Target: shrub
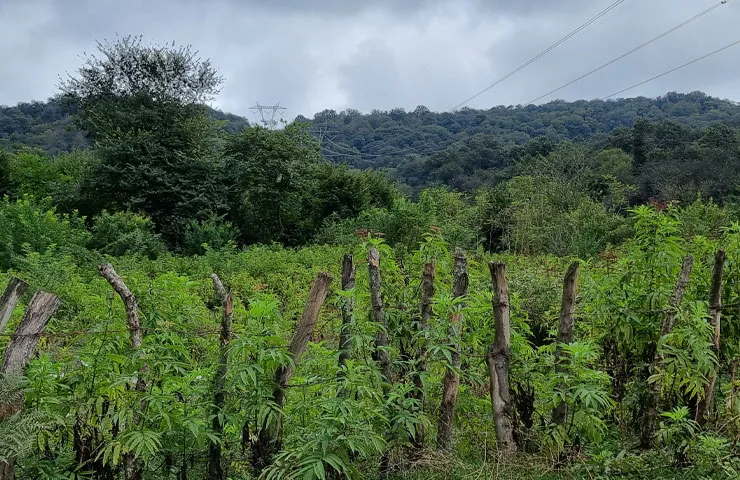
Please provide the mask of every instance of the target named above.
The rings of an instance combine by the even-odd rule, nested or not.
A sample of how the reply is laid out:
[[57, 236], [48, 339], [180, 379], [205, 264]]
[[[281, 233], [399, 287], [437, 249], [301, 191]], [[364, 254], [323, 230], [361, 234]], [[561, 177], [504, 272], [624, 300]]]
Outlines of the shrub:
[[131, 255], [142, 255], [153, 258], [165, 251], [165, 246], [159, 235], [154, 232], [154, 224], [151, 219], [143, 215], [131, 212], [116, 212], [111, 214], [104, 210], [102, 213], [94, 218], [94, 225], [92, 229], [92, 236], [89, 246], [103, 253], [114, 256]]
[[185, 232], [182, 239], [181, 246], [182, 253], [186, 255], [196, 255], [205, 253], [206, 249], [210, 249], [219, 250], [227, 246], [236, 242], [239, 234], [238, 230], [229, 222], [217, 217], [212, 217], [208, 219], [200, 221], [193, 220], [187, 224]]

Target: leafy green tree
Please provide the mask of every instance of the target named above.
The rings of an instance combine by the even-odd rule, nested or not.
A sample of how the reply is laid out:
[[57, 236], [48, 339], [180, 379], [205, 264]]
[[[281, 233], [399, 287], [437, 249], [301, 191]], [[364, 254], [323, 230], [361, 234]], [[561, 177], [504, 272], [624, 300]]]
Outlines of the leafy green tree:
[[283, 130], [271, 130], [257, 126], [247, 128], [230, 139], [226, 147], [226, 168], [229, 173], [229, 217], [240, 230], [242, 241], [246, 243], [265, 243], [280, 241], [290, 244], [298, 244], [308, 241], [300, 227], [305, 220], [303, 216], [303, 196], [310, 187], [306, 173], [309, 167], [320, 162], [319, 146], [301, 125], [291, 124]]
[[189, 220], [203, 219], [220, 210], [222, 196], [215, 142], [217, 131], [202, 102], [209, 100], [216, 94], [222, 81], [208, 60], [201, 60], [190, 47], [144, 45], [140, 37], [126, 36], [112, 42], [98, 43], [98, 54], [85, 57], [85, 63], [79, 70], [61, 83], [61, 97], [74, 111], [77, 123], [92, 139], [100, 162], [82, 187], [90, 214], [104, 209], [141, 211], [149, 214], [169, 244], [176, 244]]
[[92, 237], [89, 244], [90, 247], [108, 255], [118, 256], [138, 254], [153, 258], [167, 250], [159, 235], [154, 232], [154, 223], [147, 217], [131, 212], [120, 212], [110, 213], [103, 211], [93, 219], [93, 226], [91, 230]]

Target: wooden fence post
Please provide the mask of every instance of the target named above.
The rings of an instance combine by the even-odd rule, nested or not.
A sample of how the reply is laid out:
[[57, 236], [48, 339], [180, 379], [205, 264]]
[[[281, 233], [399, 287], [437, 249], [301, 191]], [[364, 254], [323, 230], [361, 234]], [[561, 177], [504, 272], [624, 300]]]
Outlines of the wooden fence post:
[[[693, 256], [689, 254], [685, 257], [677, 280], [665, 311], [661, 329], [661, 337], [670, 334], [673, 330], [675, 323], [675, 319], [688, 283], [690, 274], [693, 266]], [[643, 417], [641, 437], [641, 448], [646, 449], [652, 448], [654, 441], [654, 435], [656, 426], [659, 400], [662, 388], [662, 382], [658, 380], [649, 385]], [[662, 356], [656, 349], [650, 368], [651, 374], [657, 373], [662, 362]]]
[[[2, 365], [0, 369], [0, 374], [10, 376], [22, 375], [32, 356], [37, 344], [38, 340], [46, 327], [51, 317], [57, 310], [61, 302], [55, 295], [41, 291], [37, 291], [31, 300], [5, 352]], [[0, 398], [0, 421], [12, 415], [21, 411], [23, 404], [23, 395], [8, 401]], [[0, 480], [14, 480], [14, 462], [0, 462]]]
[[510, 359], [510, 343], [509, 290], [506, 278], [506, 268], [504, 263], [489, 262], [489, 267], [492, 279], [494, 293], [492, 305], [493, 309], [495, 333], [494, 342], [488, 347], [487, 358], [490, 380], [490, 389], [497, 441], [499, 448], [506, 453], [512, 453], [516, 451], [516, 445], [513, 439], [513, 431], [511, 419], [511, 409], [512, 405], [508, 378]]
[[[438, 450], [450, 450], [455, 413], [460, 380], [458, 371], [461, 365], [460, 348], [460, 337], [462, 333], [463, 314], [459, 310], [451, 315], [449, 330], [450, 340], [454, 345], [451, 366], [447, 368], [445, 373], [438, 425], [437, 446]], [[458, 248], [455, 252], [453, 271], [453, 299], [467, 296], [469, 280], [467, 270], [467, 260], [463, 251]]]
[[[422, 295], [420, 309], [420, 319], [417, 332], [418, 344], [416, 351], [415, 366], [412, 377], [415, 388], [414, 393], [414, 397], [417, 401], [419, 405], [419, 411], [423, 413], [425, 396], [422, 375], [426, 367], [427, 345], [424, 336], [428, 329], [429, 324], [433, 311], [433, 298], [435, 293], [434, 280], [435, 282], [436, 265], [432, 262], [424, 263], [421, 286], [421, 291]], [[419, 424], [416, 434], [412, 440], [413, 447], [417, 450], [423, 449], [425, 442], [425, 433], [423, 424]]]
[[[350, 337], [354, 311], [354, 293], [351, 296], [343, 298], [341, 307], [342, 317], [342, 321], [339, 339], [339, 356], [338, 363], [341, 375], [346, 362], [351, 356], [352, 347]], [[348, 291], [353, 289], [355, 285], [356, 270], [352, 254], [345, 254], [343, 258], [342, 269], [341, 287], [343, 291]]]
[[372, 314], [372, 319], [377, 325], [378, 330], [376, 336], [374, 349], [372, 357], [379, 365], [383, 378], [384, 383], [383, 388], [384, 394], [388, 393], [391, 380], [390, 357], [389, 353], [387, 349], [389, 344], [381, 287], [380, 256], [377, 248], [370, 248], [368, 254], [368, 262], [370, 286]]
[[[220, 348], [219, 361], [214, 381], [214, 404], [212, 424], [212, 428], [220, 440], [223, 434], [224, 411], [226, 398], [225, 391], [225, 386], [228, 369], [228, 349], [230, 342], [232, 328], [233, 308], [233, 294], [226, 289], [218, 276], [214, 273], [211, 277], [223, 309], [220, 334]], [[221, 480], [225, 479], [222, 463], [222, 452], [220, 442], [211, 441], [209, 445], [208, 470], [208, 480]]]
[[[139, 316], [137, 300], [135, 296], [114, 269], [111, 264], [102, 264], [97, 268], [100, 275], [105, 278], [124, 303], [130, 339], [130, 343], [132, 350], [138, 350], [141, 346], [143, 338]], [[135, 457], [134, 453], [126, 453], [123, 458], [124, 462], [124, 472], [125, 480], [141, 480], [143, 477], [144, 467], [141, 461]], [[134, 390], [142, 393], [146, 391], [146, 383], [143, 377], [143, 372], [140, 371], [134, 386]], [[143, 400], [142, 405], [139, 412], [135, 412], [132, 419], [133, 425], [139, 425], [141, 422], [141, 412], [146, 407]]]
[[13, 276], [9, 282], [0, 300], [0, 334], [3, 333], [12, 314], [18, 302], [27, 290], [29, 286], [26, 282]]
[[718, 250], [715, 256], [710, 287], [710, 313], [709, 322], [713, 329], [713, 349], [717, 359], [718, 363], [717, 369], [712, 373], [705, 387], [705, 391], [704, 398], [697, 404], [696, 420], [701, 423], [704, 423], [713, 402], [716, 383], [719, 371], [720, 351], [721, 321], [721, 299], [722, 281], [726, 259], [726, 255], [724, 251]]
[[[557, 337], [557, 344], [555, 354], [555, 368], [557, 372], [563, 372], [569, 361], [569, 355], [563, 351], [563, 345], [571, 344], [574, 340], [574, 315], [576, 304], [576, 299], [579, 270], [579, 262], [576, 261], [570, 265], [564, 278], [563, 286], [563, 290]], [[567, 418], [567, 404], [562, 400], [552, 409], [552, 422], [558, 425], [563, 425]]]
[[[327, 296], [332, 279], [329, 274], [320, 271], [312, 284], [302, 316], [299, 320], [289, 346], [288, 351], [293, 359], [293, 363], [278, 368], [275, 373], [276, 388], [273, 393], [273, 401], [281, 412], [285, 404], [285, 396], [288, 385], [311, 337], [321, 309]], [[278, 452], [282, 446], [282, 414], [279, 414], [276, 423], [262, 425], [259, 431], [257, 440], [252, 443], [253, 465], [256, 470], [260, 471], [271, 464], [273, 455]]]

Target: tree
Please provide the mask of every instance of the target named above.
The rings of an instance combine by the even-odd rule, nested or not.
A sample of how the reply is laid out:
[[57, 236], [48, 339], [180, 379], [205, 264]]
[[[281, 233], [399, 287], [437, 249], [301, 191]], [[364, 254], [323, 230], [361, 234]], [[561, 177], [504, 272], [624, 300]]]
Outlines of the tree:
[[190, 47], [144, 45], [140, 37], [127, 36], [112, 42], [98, 43], [98, 54], [85, 56], [85, 64], [61, 83], [61, 98], [74, 113], [77, 125], [84, 129], [93, 140], [100, 162], [82, 189], [90, 214], [106, 209], [144, 211], [153, 219], [166, 240], [176, 245], [186, 223], [192, 220], [205, 218], [219, 209], [220, 192], [216, 156], [216, 128], [202, 103], [213, 98], [222, 81], [208, 60], [201, 60]]

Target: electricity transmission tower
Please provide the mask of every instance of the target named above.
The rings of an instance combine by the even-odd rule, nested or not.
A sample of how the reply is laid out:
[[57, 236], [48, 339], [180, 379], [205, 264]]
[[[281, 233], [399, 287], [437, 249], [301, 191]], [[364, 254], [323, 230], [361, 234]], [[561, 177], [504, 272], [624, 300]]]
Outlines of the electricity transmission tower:
[[278, 122], [276, 119], [277, 114], [281, 111], [286, 110], [286, 108], [279, 105], [279, 101], [276, 105], [262, 105], [257, 102], [255, 106], [249, 108], [258, 112], [261, 118], [261, 121], [264, 126], [268, 128], [273, 129], [277, 126]]

